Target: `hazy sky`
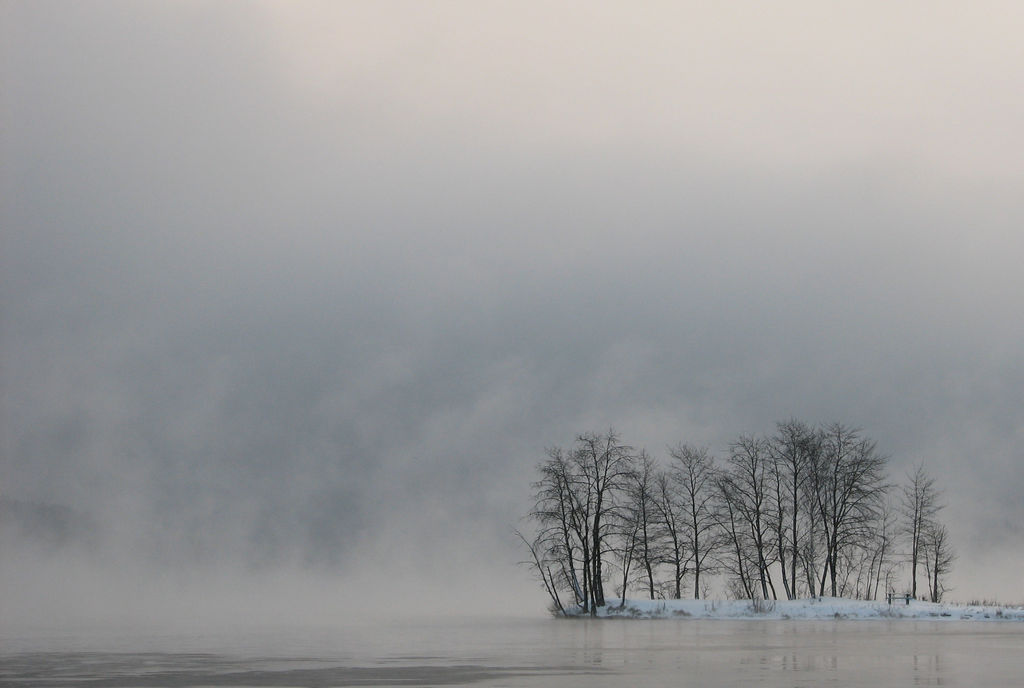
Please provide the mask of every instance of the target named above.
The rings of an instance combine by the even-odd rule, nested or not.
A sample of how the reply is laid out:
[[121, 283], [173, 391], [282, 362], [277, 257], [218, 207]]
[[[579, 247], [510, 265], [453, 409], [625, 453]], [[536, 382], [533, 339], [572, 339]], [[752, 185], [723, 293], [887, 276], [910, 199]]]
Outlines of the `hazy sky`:
[[707, 445], [720, 456], [736, 434], [768, 432], [787, 417], [860, 425], [890, 457], [894, 480], [922, 460], [946, 491], [946, 519], [960, 554], [949, 596], [1024, 600], [1024, 418], [1024, 5], [1018, 2], [561, 3], [7, 2], [0, 4], [3, 29], [0, 268], [0, 496], [3, 506], [0, 617], [56, 622], [111, 612], [205, 610], [219, 601], [253, 610], [364, 609], [392, 592], [400, 609], [542, 610], [546, 600], [525, 571], [511, 529], [527, 508], [534, 466], [546, 448], [610, 426], [658, 457], [675, 441]]

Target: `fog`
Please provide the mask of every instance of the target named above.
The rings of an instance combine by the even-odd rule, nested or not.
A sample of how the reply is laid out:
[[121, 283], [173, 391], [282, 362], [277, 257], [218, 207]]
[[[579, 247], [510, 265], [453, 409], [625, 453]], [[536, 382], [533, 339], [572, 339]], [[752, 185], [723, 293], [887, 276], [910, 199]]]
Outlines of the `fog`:
[[509, 3], [8, 3], [0, 5], [4, 29], [0, 293], [0, 617], [9, 628], [112, 621], [323, 620], [380, 613], [543, 613], [544, 602], [511, 531], [528, 508], [533, 468], [548, 447], [614, 426], [627, 442], [664, 459], [666, 445], [685, 440], [723, 454], [736, 434], [768, 432], [789, 417], [859, 426], [890, 456], [894, 480], [922, 460], [945, 490], [946, 520], [959, 554], [948, 597], [1024, 600], [1018, 573], [1024, 561], [1021, 393], [1024, 383], [1023, 167], [1024, 10], [1014, 2], [967, 8], [959, 3], [758, 6], [566, 4], [555, 7]]

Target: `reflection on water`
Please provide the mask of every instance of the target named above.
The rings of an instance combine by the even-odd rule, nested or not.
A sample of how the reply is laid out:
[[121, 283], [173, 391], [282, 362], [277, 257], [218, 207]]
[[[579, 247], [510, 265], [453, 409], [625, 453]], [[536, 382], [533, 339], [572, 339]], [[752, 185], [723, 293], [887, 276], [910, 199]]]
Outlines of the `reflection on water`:
[[1021, 681], [1021, 658], [1024, 654], [1024, 625], [1013, 623], [950, 622], [629, 620], [569, 621], [548, 619], [495, 621], [450, 620], [371, 626], [177, 635], [66, 634], [62, 636], [0, 637], [0, 684], [39, 688], [51, 686], [134, 686], [158, 688], [188, 686], [360, 686], [461, 685], [490, 686], [818, 686], [1009, 686]]

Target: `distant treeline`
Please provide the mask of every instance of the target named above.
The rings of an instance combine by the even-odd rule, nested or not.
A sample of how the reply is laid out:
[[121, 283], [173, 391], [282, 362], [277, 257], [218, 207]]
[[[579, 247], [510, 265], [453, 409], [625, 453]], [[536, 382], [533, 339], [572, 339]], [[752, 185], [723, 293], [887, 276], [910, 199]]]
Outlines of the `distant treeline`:
[[707, 597], [713, 577], [730, 597], [749, 599], [788, 599], [825, 595], [875, 599], [900, 585], [917, 598], [919, 570], [924, 572], [924, 595], [939, 602], [945, 589], [944, 582], [955, 558], [946, 529], [936, 518], [942, 506], [936, 484], [920, 463], [899, 488], [887, 479], [887, 459], [861, 431], [839, 423], [816, 427], [794, 420], [778, 423], [772, 436], [738, 436], [720, 460], [705, 448], [682, 444], [670, 448], [664, 467], [644, 451], [625, 445], [616, 432], [580, 434], [569, 448], [552, 447], [537, 467], [538, 478], [533, 484], [534, 507], [527, 517], [534, 527], [532, 537], [519, 533], [531, 555], [530, 563], [550, 597], [555, 613], [578, 607], [593, 613], [606, 604], [607, 585], [623, 600], [631, 588], [649, 598]]

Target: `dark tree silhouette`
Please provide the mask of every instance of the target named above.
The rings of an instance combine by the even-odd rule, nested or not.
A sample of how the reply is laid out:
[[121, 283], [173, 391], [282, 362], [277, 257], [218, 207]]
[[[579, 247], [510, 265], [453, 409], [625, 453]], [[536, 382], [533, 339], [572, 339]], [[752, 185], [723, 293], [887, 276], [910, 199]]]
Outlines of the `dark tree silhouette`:
[[911, 578], [911, 594], [917, 598], [917, 576], [922, 557], [922, 549], [926, 535], [935, 525], [935, 516], [944, 507], [939, 502], [939, 493], [935, 485], [935, 480], [926, 473], [923, 464], [918, 464], [912, 473], [907, 476], [908, 481], [902, 490], [900, 507], [903, 520], [903, 531], [909, 546], [909, 558]]

